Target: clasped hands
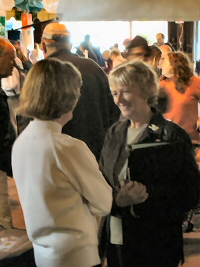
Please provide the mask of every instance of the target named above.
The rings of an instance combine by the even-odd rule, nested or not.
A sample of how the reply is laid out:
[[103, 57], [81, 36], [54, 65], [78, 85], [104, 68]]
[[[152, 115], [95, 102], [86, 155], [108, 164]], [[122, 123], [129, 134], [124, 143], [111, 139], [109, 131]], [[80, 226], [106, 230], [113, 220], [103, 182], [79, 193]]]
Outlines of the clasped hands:
[[141, 203], [145, 202], [148, 197], [148, 194], [146, 190], [146, 186], [141, 183], [139, 183], [136, 181], [131, 181], [127, 183], [126, 184], [124, 180], [122, 181], [121, 182], [121, 188], [117, 196], [116, 200], [116, 204], [121, 207], [123, 207]]

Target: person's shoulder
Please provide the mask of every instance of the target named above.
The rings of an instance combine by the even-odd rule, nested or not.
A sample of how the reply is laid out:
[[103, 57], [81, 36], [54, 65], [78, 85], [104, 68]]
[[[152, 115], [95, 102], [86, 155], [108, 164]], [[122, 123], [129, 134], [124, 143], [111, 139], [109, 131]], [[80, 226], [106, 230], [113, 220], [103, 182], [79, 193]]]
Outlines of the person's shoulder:
[[70, 51], [66, 49], [61, 49], [63, 50], [59, 50], [51, 55], [49, 56], [52, 57], [56, 57], [63, 61], [68, 61], [72, 63], [82, 71], [87, 71], [88, 69], [91, 71], [96, 71], [100, 72], [103, 71], [97, 63], [93, 60], [89, 58], [87, 58], [81, 57], [76, 54], [75, 54]]
[[111, 125], [107, 132], [109, 134], [114, 134], [114, 133], [123, 131], [128, 127], [130, 123], [129, 120], [120, 121], [120, 120]]
[[31, 143], [33, 142], [29, 142], [29, 137], [30, 133], [29, 132], [29, 127], [30, 129], [29, 124], [19, 135], [15, 141], [12, 148], [12, 151], [16, 151], [18, 153], [19, 150], [22, 151], [22, 149], [30, 145], [30, 146], [35, 144]]
[[87, 146], [84, 142], [69, 135], [62, 133], [63, 134], [58, 133], [60, 134], [54, 134], [55, 146], [59, 149], [65, 149], [72, 152], [74, 151], [76, 153], [77, 151], [81, 151], [82, 149], [86, 149], [87, 147]]
[[166, 87], [167, 85], [167, 81], [165, 80], [160, 80], [159, 82], [159, 86], [161, 89]]
[[169, 47], [173, 50], [171, 51], [176, 52], [176, 50], [170, 42], [169, 41], [163, 44], [170, 46]]
[[173, 82], [172, 84], [166, 77], [163, 77], [159, 82], [159, 84], [160, 92], [167, 91], [171, 91], [171, 87], [173, 86]]
[[[190, 86], [189, 84], [190, 90], [189, 92], [197, 96], [198, 100], [200, 96], [200, 77], [194, 76], [192, 76], [190, 80]], [[186, 92], [187, 94], [187, 91]]]
[[[94, 70], [94, 69], [97, 70], [101, 70], [101, 69], [96, 62], [92, 59], [91, 58], [77, 57], [77, 59], [76, 59], [81, 65], [89, 67]], [[91, 51], [91, 54], [95, 56], [96, 57], [94, 53]]]
[[165, 128], [169, 134], [169, 136], [168, 136], [170, 140], [170, 141], [174, 141], [183, 142], [191, 143], [191, 139], [188, 133], [181, 127], [177, 124], [170, 120], [166, 120], [165, 118], [166, 123], [166, 127]]
[[193, 75], [191, 78], [191, 83], [194, 84], [192, 83], [199, 85], [200, 87], [200, 77]]
[[106, 83], [106, 84], [108, 83], [108, 79], [106, 74], [104, 70], [92, 59], [88, 58], [84, 58], [78, 57], [80, 58], [76, 59], [76, 63], [80, 71], [84, 76], [83, 79], [85, 76], [89, 76], [94, 79], [100, 84]]

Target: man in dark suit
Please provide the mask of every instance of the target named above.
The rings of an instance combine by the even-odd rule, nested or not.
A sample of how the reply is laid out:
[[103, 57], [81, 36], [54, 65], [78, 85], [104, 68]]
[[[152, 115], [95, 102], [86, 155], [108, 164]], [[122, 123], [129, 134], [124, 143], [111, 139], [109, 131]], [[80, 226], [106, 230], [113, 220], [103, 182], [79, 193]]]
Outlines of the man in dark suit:
[[43, 50], [47, 55], [45, 56], [57, 58], [64, 61], [69, 61], [77, 67], [81, 73], [83, 82], [81, 89], [81, 96], [73, 114], [73, 119], [63, 127], [63, 132], [83, 141], [86, 143], [96, 157], [98, 161], [104, 140], [105, 134], [107, 130], [119, 117], [119, 110], [115, 105], [110, 90], [107, 77], [105, 73], [93, 60], [79, 57], [78, 55], [70, 52], [70, 34], [65, 25], [57, 23], [50, 23], [44, 29], [42, 42]]
[[[3, 90], [2, 90], [0, 86], [0, 226], [6, 228], [12, 228], [12, 220], [8, 197], [7, 173], [9, 176], [11, 173], [11, 148], [15, 138], [15, 133], [10, 121], [10, 117], [9, 110], [7, 102], [7, 97]], [[5, 78], [11, 75], [13, 70], [13, 65], [15, 57], [15, 48], [10, 44], [8, 40], [0, 38], [0, 79]]]

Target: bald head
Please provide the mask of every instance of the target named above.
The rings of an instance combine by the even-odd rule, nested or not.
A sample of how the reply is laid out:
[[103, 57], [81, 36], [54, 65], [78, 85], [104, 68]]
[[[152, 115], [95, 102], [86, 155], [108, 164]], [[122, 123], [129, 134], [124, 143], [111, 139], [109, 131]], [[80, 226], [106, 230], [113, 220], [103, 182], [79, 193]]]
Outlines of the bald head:
[[157, 45], [160, 46], [164, 44], [164, 35], [162, 33], [158, 33], [157, 35], [156, 33]]
[[172, 52], [172, 50], [170, 46], [168, 45], [162, 45], [159, 47], [162, 53], [161, 56], [159, 63], [159, 67], [162, 68], [162, 64], [165, 59], [166, 58], [168, 53]]
[[42, 43], [43, 49], [45, 52], [47, 56], [56, 51], [64, 48], [68, 48], [69, 50], [70, 44], [70, 33], [64, 24], [54, 22], [49, 24], [45, 27], [45, 28], [43, 32], [42, 39]]
[[15, 49], [13, 45], [6, 39], [2, 38], [0, 38], [0, 78], [4, 78], [9, 76], [12, 75], [14, 60], [16, 55], [15, 53]]
[[4, 38], [1, 38], [0, 36], [0, 56], [2, 56], [6, 51], [12, 49], [10, 50], [15, 49], [14, 47], [10, 42], [10, 41]]
[[162, 45], [158, 48], [160, 48], [162, 53], [166, 53], [169, 54], [167, 53], [172, 52], [172, 50], [170, 46], [168, 45]]

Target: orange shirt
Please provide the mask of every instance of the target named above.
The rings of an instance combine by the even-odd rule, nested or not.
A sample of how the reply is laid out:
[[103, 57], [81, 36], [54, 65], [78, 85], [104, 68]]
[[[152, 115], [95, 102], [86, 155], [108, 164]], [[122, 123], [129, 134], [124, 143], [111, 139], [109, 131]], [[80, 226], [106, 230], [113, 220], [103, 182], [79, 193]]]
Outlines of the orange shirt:
[[181, 93], [176, 90], [173, 77], [167, 79], [160, 82], [160, 96], [167, 96], [168, 102], [167, 111], [163, 114], [165, 118], [171, 120], [179, 125], [189, 133], [190, 137], [194, 140], [199, 140], [199, 134], [197, 130], [198, 110], [198, 103], [200, 100], [200, 78], [192, 75], [190, 84], [186, 89], [185, 93]]

